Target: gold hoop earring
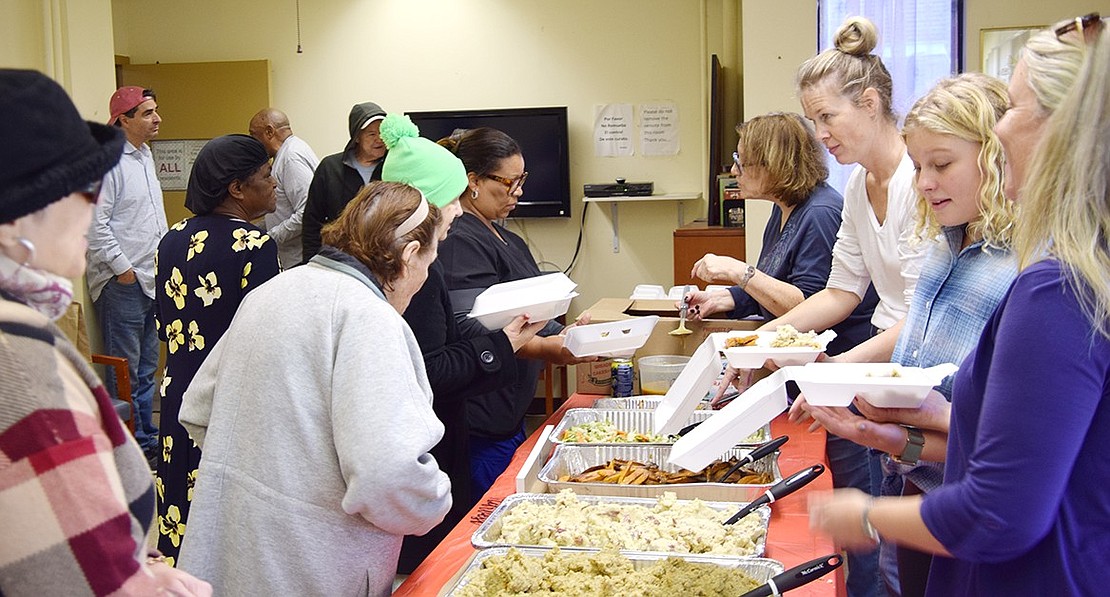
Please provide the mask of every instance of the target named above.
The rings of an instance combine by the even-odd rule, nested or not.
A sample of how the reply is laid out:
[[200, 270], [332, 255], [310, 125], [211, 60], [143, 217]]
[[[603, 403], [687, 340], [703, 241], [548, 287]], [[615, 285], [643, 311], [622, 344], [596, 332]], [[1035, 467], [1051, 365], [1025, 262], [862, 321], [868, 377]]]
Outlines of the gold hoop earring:
[[471, 196], [471, 200], [476, 200], [479, 194], [477, 189], [472, 189]]

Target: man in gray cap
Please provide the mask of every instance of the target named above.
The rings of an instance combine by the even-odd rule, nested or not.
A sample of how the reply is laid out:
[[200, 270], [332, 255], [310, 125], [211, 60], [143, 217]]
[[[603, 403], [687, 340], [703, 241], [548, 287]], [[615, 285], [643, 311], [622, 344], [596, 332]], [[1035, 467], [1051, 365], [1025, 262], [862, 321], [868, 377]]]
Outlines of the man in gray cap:
[[387, 113], [378, 105], [371, 102], [355, 104], [349, 113], [349, 128], [350, 138], [343, 152], [327, 156], [320, 161], [309, 189], [302, 222], [302, 263], [316, 254], [320, 247], [320, 231], [324, 224], [337, 218], [347, 204], [357, 193], [362, 186], [373, 180], [381, 180], [381, 165], [386, 154], [386, 148], [379, 135], [380, 126]]

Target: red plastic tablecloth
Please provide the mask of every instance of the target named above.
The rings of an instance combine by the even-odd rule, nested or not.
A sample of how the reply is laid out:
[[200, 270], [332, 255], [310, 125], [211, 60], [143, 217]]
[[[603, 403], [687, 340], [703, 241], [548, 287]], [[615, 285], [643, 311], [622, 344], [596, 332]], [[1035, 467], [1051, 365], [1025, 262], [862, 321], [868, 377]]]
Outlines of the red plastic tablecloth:
[[[538, 439], [542, 426], [516, 451], [508, 468], [496, 481], [483, 498], [395, 592], [396, 596], [435, 596], [458, 572], [476, 551], [470, 543], [471, 535], [504, 498], [515, 493], [515, 478]], [[829, 490], [832, 486], [831, 474], [827, 472], [806, 487], [773, 505], [766, 545], [766, 556], [780, 561], [788, 568], [835, 551], [830, 538], [809, 533], [805, 494], [811, 491]], [[779, 463], [784, 476], [818, 462], [826, 464], [824, 431], [808, 433], [805, 427], [790, 423], [783, 414], [771, 423], [773, 436], [790, 435], [790, 441], [780, 450]], [[842, 568], [835, 573], [789, 593], [792, 597], [845, 595]], [[544, 424], [556, 425], [569, 408], [590, 407], [597, 396], [574, 394]]]

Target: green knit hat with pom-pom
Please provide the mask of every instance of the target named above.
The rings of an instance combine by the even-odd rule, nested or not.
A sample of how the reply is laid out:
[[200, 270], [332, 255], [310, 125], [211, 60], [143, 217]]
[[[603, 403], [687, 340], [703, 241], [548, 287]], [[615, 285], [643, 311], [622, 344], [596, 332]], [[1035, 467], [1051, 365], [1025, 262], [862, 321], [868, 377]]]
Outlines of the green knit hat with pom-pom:
[[467, 187], [468, 181], [465, 168], [460, 160], [447, 149], [428, 139], [420, 137], [418, 127], [406, 115], [388, 114], [380, 125], [380, 136], [388, 151], [382, 170], [382, 180], [407, 184], [420, 190], [432, 205], [441, 208], [456, 200]]

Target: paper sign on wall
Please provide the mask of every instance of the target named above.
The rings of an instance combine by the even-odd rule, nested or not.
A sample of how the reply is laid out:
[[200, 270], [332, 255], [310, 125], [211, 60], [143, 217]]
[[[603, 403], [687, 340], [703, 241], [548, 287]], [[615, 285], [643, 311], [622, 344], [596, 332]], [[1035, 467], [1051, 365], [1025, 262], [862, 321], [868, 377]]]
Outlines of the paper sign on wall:
[[653, 104], [641, 104], [640, 109], [640, 144], [642, 154], [646, 156], [673, 156], [679, 153], [679, 141], [678, 112], [677, 105], [673, 103], [657, 103]]
[[154, 161], [156, 175], [163, 191], [177, 191], [186, 190], [189, 176], [196, 157], [200, 150], [209, 140], [151, 140], [150, 145]]
[[594, 133], [595, 155], [604, 157], [623, 156], [630, 156], [634, 154], [631, 136], [631, 129], [633, 118], [632, 104], [607, 104], [597, 106], [595, 110]]

